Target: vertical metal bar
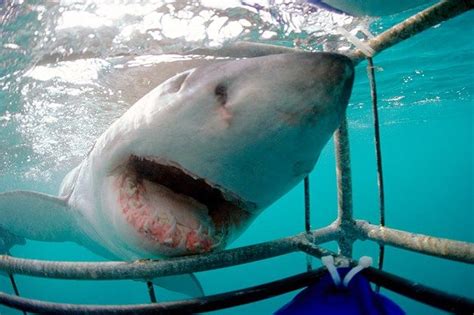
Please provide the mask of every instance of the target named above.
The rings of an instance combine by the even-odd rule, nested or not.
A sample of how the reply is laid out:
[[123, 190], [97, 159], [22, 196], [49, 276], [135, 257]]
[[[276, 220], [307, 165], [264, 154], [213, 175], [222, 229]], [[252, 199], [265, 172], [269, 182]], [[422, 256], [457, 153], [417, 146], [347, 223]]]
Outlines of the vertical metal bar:
[[312, 261], [312, 256], [307, 254], [306, 255], [306, 267], [307, 271], [309, 271], [313, 270]]
[[[309, 173], [304, 179], [304, 196], [305, 218], [305, 231], [308, 235], [309, 234], [311, 230], [311, 219], [310, 198], [310, 188]], [[312, 269], [312, 256], [308, 255], [306, 255], [306, 263], [307, 271], [311, 271]]]
[[352, 247], [354, 239], [351, 228], [354, 224], [352, 206], [352, 187], [350, 161], [350, 151], [347, 124], [347, 119], [345, 116], [340, 126], [336, 131], [334, 135], [334, 139], [336, 163], [336, 170], [338, 202], [338, 220], [341, 231], [341, 235], [338, 242], [339, 246], [339, 253], [347, 257], [352, 257]]
[[157, 303], [157, 301], [153, 284], [151, 281], [147, 281], [146, 284], [147, 284], [147, 288], [149, 295], [151, 303]]
[[[16, 296], [20, 297], [20, 294], [14, 277], [12, 273], [11, 275], [9, 272], [8, 276], [10, 280], [13, 290]], [[28, 315], [28, 313], [27, 312], [22, 310], [23, 315]]]
[[18, 288], [16, 284], [15, 278], [14, 278], [13, 274], [10, 274], [9, 272], [8, 276], [10, 280], [13, 290], [16, 296], [20, 296], [20, 294]]
[[[377, 169], [377, 178], [379, 198], [380, 226], [385, 226], [385, 206], [384, 183], [383, 176], [382, 159], [380, 139], [380, 134], [377, 99], [377, 95], [373, 58], [367, 58], [368, 63], [367, 68], [369, 83], [371, 91], [372, 105], [374, 120], [374, 137], [376, 157]], [[379, 244], [379, 252], [378, 269], [381, 270], [383, 269], [384, 258], [385, 254], [385, 249], [384, 244]], [[376, 292], [380, 292], [380, 287], [378, 284], [376, 287]]]
[[[16, 296], [20, 297], [19, 289], [18, 288], [13, 274], [12, 273], [8, 273], [8, 276], [14, 292]], [[23, 314], [26, 315], [27, 315], [27, 313], [26, 311], [22, 311]], [[8, 252], [5, 254], [10, 255], [10, 253]]]
[[309, 175], [304, 178], [304, 195], [305, 215], [305, 233], [309, 233], [311, 229], [311, 220], [310, 215], [311, 217], [310, 208], [310, 188]]

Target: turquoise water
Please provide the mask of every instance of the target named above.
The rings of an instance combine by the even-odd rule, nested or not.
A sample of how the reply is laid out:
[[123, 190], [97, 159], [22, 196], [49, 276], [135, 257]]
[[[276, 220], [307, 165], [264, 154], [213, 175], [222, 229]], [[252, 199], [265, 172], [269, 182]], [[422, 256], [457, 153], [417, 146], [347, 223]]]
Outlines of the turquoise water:
[[[380, 54], [375, 58], [380, 104], [381, 136], [386, 189], [386, 220], [388, 226], [413, 232], [466, 241], [474, 242], [473, 165], [474, 46], [473, 41], [474, 13], [471, 12], [433, 28]], [[0, 116], [0, 191], [15, 189], [33, 189], [54, 194], [63, 175], [82, 158], [95, 137], [126, 109], [124, 102], [95, 103], [102, 98], [89, 89], [95, 88], [106, 94], [111, 87], [98, 84], [100, 76], [89, 82], [84, 77], [82, 83], [60, 82], [55, 79], [41, 81], [22, 75], [49, 49], [57, 49], [60, 41], [65, 50], [91, 44], [91, 50], [99, 59], [111, 52], [117, 53], [120, 49], [153, 50], [152, 44], [147, 47], [132, 46], [143, 38], [138, 36], [111, 48], [98, 47], [87, 41], [74, 42], [71, 37], [89, 38], [82, 28], [70, 28], [65, 32], [51, 35], [51, 27], [59, 23], [58, 8], [27, 12], [22, 7], [13, 23], [3, 25], [1, 57]], [[378, 205], [370, 98], [364, 62], [357, 67], [356, 79], [348, 111], [352, 159], [354, 211], [355, 217], [377, 222]], [[23, 296], [52, 301], [98, 304], [109, 303], [119, 304], [149, 302], [144, 283], [129, 281], [63, 281], [16, 276], [19, 288]], [[466, 264], [447, 261], [387, 247], [385, 269], [412, 280], [457, 294], [474, 297], [474, 267]], [[293, 254], [256, 263], [197, 274], [208, 295], [258, 284], [305, 271], [305, 257], [301, 254]], [[299, 185], [263, 213], [231, 247], [236, 247], [274, 239], [298, 233], [303, 230], [303, 187]], [[336, 215], [336, 195], [333, 144], [328, 143], [311, 175], [312, 226], [321, 227], [333, 221]], [[72, 243], [50, 244], [29, 241], [26, 246], [12, 248], [12, 254], [21, 257], [66, 260], [101, 260], [103, 259]], [[269, 314], [291, 298], [292, 293], [257, 303], [217, 312], [221, 314]], [[389, 292], [381, 290], [400, 304], [408, 314], [440, 314], [444, 313]], [[283, 28], [273, 41], [289, 45], [287, 38], [309, 38], [310, 19], [300, 32]], [[372, 23], [371, 30], [376, 34], [406, 17], [407, 13], [384, 18]], [[377, 246], [367, 242], [357, 242], [354, 257], [367, 255], [377, 258]], [[179, 299], [183, 296], [157, 288], [159, 300]], [[272, 25], [259, 14], [251, 17], [264, 29], [272, 30]], [[95, 29], [93, 33], [105, 42], [112, 30]], [[6, 278], [0, 276], [0, 291], [11, 293], [11, 288]], [[251, 28], [251, 32], [232, 37], [268, 41], [254, 34]], [[17, 314], [17, 312], [0, 307], [0, 314]], [[4, 45], [13, 41], [19, 46], [17, 50]], [[227, 9], [220, 14], [245, 14]], [[56, 41], [43, 41], [48, 36], [56, 36]], [[209, 44], [212, 40], [208, 37], [200, 43]]]

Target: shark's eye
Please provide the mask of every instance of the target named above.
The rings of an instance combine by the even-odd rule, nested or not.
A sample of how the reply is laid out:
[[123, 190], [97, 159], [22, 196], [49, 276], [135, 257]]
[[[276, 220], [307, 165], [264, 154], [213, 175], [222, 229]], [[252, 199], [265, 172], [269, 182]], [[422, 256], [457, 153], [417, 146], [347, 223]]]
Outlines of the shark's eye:
[[223, 84], [218, 84], [216, 87], [214, 92], [218, 101], [220, 105], [224, 106], [226, 104], [227, 100], [227, 87]]

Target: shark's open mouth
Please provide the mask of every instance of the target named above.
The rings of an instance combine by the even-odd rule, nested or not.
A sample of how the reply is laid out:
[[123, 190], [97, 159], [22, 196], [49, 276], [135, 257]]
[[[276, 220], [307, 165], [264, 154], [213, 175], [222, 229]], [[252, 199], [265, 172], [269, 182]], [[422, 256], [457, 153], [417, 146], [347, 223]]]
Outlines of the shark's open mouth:
[[131, 155], [121, 176], [117, 177], [119, 190], [119, 202], [125, 219], [139, 235], [169, 255], [176, 255], [207, 252], [217, 248], [223, 248], [228, 240], [232, 230], [247, 222], [250, 216], [242, 202], [202, 179], [192, 175], [178, 166], [167, 163], [154, 158], [141, 158]]

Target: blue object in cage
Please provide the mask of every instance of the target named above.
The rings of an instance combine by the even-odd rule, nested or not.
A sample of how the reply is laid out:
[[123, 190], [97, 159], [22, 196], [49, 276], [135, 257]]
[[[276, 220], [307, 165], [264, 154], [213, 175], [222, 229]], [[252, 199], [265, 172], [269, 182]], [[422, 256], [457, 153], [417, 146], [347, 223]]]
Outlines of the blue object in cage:
[[323, 314], [380, 315], [401, 315], [405, 313], [398, 305], [386, 297], [373, 291], [367, 279], [358, 272], [364, 268], [370, 266], [371, 262], [370, 257], [362, 257], [358, 266], [351, 268], [335, 268], [334, 261], [332, 256], [323, 257], [323, 262], [328, 268], [328, 273], [323, 276], [318, 282], [308, 287], [295, 296], [294, 299], [277, 311], [275, 315]]

